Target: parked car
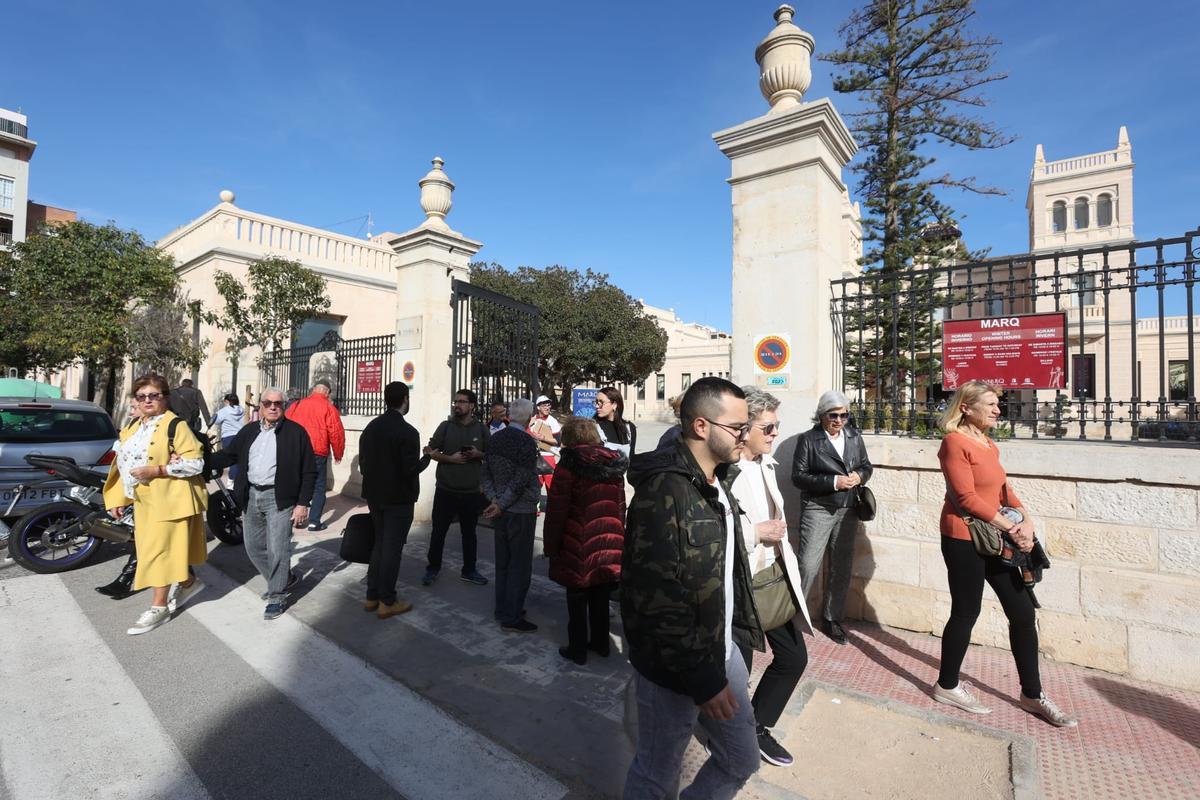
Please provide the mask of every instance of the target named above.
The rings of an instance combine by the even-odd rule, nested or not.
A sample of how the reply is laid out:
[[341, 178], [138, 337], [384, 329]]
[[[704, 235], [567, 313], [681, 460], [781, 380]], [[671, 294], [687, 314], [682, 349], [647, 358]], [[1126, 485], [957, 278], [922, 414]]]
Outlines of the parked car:
[[15, 485], [31, 483], [46, 478], [46, 473], [29, 465], [23, 458], [29, 453], [72, 457], [77, 464], [87, 466], [104, 475], [115, 456], [112, 447], [118, 435], [111, 419], [103, 409], [91, 402], [61, 399], [0, 397], [0, 514], [8, 513], [14, 518], [36, 507], [55, 500], [71, 485], [65, 481], [53, 481], [26, 492], [9, 513]]

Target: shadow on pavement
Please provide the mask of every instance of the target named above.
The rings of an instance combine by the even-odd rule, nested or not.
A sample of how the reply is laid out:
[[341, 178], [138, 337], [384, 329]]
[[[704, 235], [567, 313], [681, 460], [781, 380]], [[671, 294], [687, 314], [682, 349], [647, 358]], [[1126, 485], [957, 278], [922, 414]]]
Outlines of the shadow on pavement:
[[1145, 688], [1097, 676], [1088, 676], [1083, 680], [1101, 694], [1111, 703], [1127, 713], [1150, 720], [1164, 730], [1194, 748], [1200, 748], [1200, 717], [1194, 709], [1170, 697]]

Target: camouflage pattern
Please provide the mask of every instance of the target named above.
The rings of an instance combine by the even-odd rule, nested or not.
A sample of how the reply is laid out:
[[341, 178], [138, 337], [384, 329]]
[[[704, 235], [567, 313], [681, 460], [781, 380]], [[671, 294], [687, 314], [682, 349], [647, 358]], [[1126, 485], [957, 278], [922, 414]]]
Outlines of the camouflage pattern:
[[765, 639], [754, 603], [749, 565], [741, 535], [738, 508], [730, 487], [737, 472], [735, 465], [722, 464], [716, 473], [733, 508], [734, 531], [727, 530], [716, 487], [710, 485], [682, 440], [654, 452], [633, 456], [628, 475], [636, 490], [628, 511], [622, 567], [621, 610], [631, 663], [643, 676], [659, 685], [691, 697], [699, 705], [725, 688], [725, 607], [724, 580], [726, 536], [735, 537], [733, 636], [735, 644], [744, 644], [763, 651]]

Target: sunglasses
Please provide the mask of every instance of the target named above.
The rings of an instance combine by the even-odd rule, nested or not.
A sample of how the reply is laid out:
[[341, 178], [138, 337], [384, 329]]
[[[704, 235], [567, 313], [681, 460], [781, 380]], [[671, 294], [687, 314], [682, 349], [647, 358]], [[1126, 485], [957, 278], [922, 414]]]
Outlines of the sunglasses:
[[744, 441], [748, 436], [751, 430], [752, 426], [749, 422], [739, 425], [731, 425], [717, 422], [708, 418], [703, 418], [712, 425], [728, 430], [736, 436], [738, 441]]
[[780, 423], [775, 422], [763, 425], [756, 425], [753, 427], [758, 427], [761, 431], [763, 435], [768, 436], [780, 431]]
[[140, 393], [134, 395], [135, 400], [142, 403], [149, 402], [155, 402], [159, 400], [163, 397], [163, 393], [154, 392], [150, 393]]
[[848, 420], [851, 414], [847, 413], [835, 413], [831, 412], [826, 414], [827, 418], [832, 421], [839, 420]]
[[260, 402], [262, 406], [267, 407], [283, 407], [284, 401], [282, 400], [261, 400]]

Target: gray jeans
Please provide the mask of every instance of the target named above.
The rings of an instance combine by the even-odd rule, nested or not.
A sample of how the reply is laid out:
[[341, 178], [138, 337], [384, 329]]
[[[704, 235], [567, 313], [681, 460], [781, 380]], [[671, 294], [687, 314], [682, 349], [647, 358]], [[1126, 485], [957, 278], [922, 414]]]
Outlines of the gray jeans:
[[638, 737], [637, 752], [627, 775], [623, 796], [623, 800], [660, 800], [674, 797], [678, 786], [683, 756], [698, 720], [708, 735], [709, 756], [690, 785], [678, 795], [681, 800], [723, 800], [734, 797], [759, 767], [760, 760], [753, 709], [748, 694], [748, 676], [745, 661], [735, 647], [732, 656], [726, 663], [726, 677], [739, 706], [732, 720], [719, 721], [699, 714], [699, 709], [690, 697], [659, 686], [639, 674], [635, 675], [638, 710]]
[[822, 613], [824, 620], [841, 622], [843, 616], [845, 600], [851, 579], [855, 537], [861, 525], [854, 508], [829, 509], [812, 501], [805, 501], [801, 513], [799, 544], [799, 559], [803, 585], [811, 592], [828, 548], [830, 565], [824, 586]]
[[262, 492], [250, 486], [247, 507], [243, 516], [244, 546], [250, 561], [267, 581], [268, 603], [282, 601], [290, 571], [292, 525], [291, 518], [293, 507], [280, 510], [276, 506], [275, 492], [272, 488]]

